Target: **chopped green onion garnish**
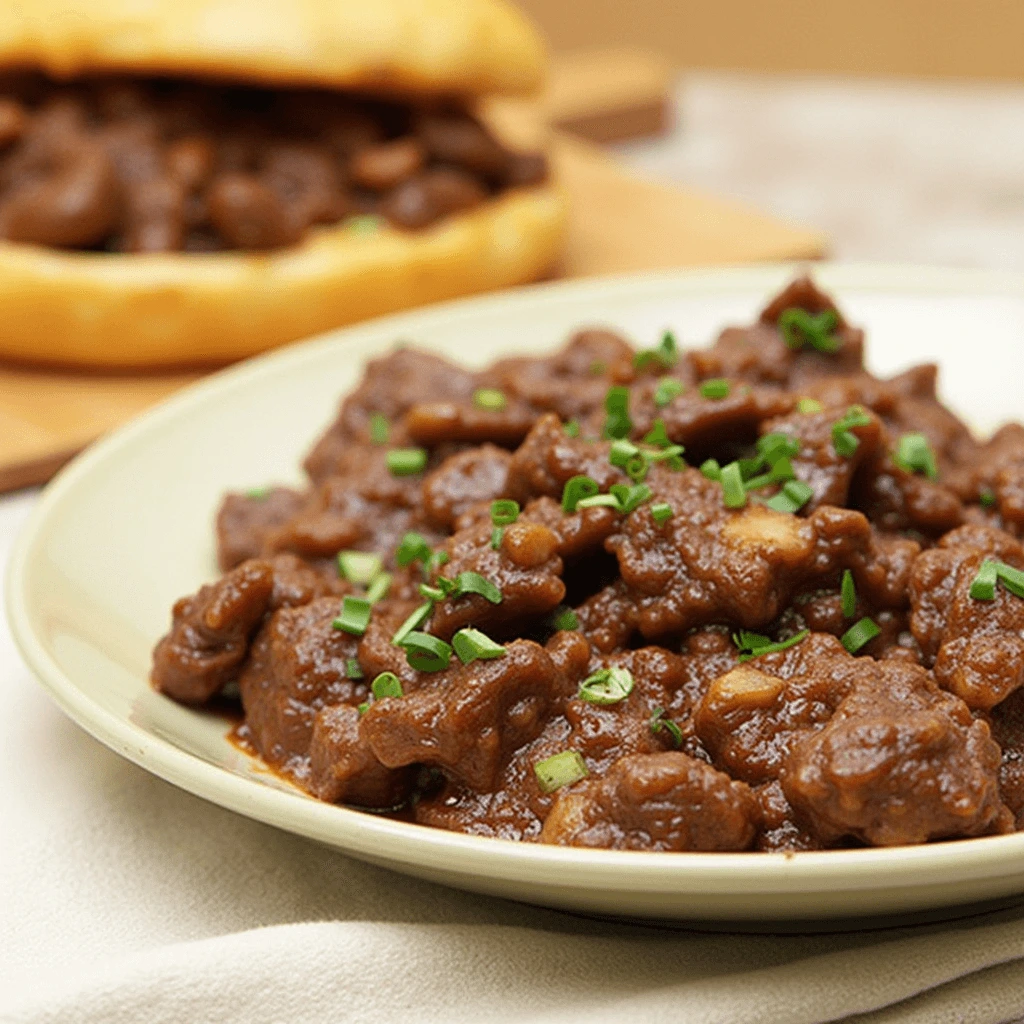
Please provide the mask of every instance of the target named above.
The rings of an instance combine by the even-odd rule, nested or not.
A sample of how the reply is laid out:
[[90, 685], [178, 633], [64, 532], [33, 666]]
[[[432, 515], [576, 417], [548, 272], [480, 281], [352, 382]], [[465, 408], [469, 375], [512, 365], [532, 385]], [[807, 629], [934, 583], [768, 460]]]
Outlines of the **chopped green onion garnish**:
[[764, 504], [776, 512], [789, 513], [794, 513], [800, 510], [813, 496], [813, 490], [808, 484], [798, 480], [791, 480], [784, 484], [781, 490]]
[[369, 430], [371, 443], [377, 446], [382, 446], [387, 444], [389, 437], [389, 424], [387, 418], [381, 412], [373, 412], [369, 419]]
[[738, 634], [733, 634], [733, 640], [740, 652], [739, 661], [744, 662], [763, 655], [783, 651], [798, 644], [809, 635], [809, 629], [804, 629], [795, 635], [783, 641], [773, 642], [770, 638], [763, 635], [745, 630], [740, 630]]
[[386, 597], [393, 579], [390, 573], [380, 572], [371, 580], [366, 592], [366, 598], [372, 605]]
[[365, 586], [381, 571], [382, 567], [380, 556], [376, 554], [350, 550], [339, 552], [337, 559], [339, 572], [341, 576], [356, 585]]
[[605, 408], [607, 416], [603, 429], [603, 436], [608, 439], [623, 438], [628, 436], [632, 429], [632, 423], [628, 410], [630, 394], [629, 389], [624, 386], [613, 386], [608, 389], [605, 399]]
[[683, 445], [670, 445], [656, 452], [647, 452], [643, 455], [649, 463], [655, 463], [665, 461], [672, 469], [682, 468], [682, 459], [679, 457], [684, 453], [685, 449]]
[[720, 479], [723, 491], [724, 503], [727, 508], [735, 509], [744, 507], [747, 500], [739, 463], [733, 462], [721, 468]]
[[572, 609], [565, 606], [560, 606], [552, 616], [551, 623], [554, 629], [562, 631], [572, 631], [579, 629], [579, 621], [577, 615]]
[[403, 642], [410, 632], [414, 631], [430, 617], [434, 604], [429, 600], [413, 611], [400, 626], [392, 638], [391, 643], [395, 646], [402, 646]]
[[538, 762], [533, 766], [541, 791], [547, 795], [564, 786], [572, 784], [586, 777], [589, 773], [581, 755], [575, 751], [566, 750]]
[[625, 469], [631, 460], [640, 454], [639, 448], [629, 440], [624, 438], [620, 438], [613, 441], [610, 447], [609, 456], [609, 461], [611, 465]]
[[990, 601], [994, 599], [998, 576], [996, 562], [989, 560], [984, 560], [970, 586], [969, 595], [974, 600]]
[[823, 410], [824, 406], [821, 402], [813, 398], [807, 397], [798, 400], [796, 407], [797, 411], [802, 414], [809, 415], [819, 413]]
[[450, 560], [449, 554], [443, 549], [438, 549], [430, 554], [424, 564], [424, 572], [428, 578], [442, 566]]
[[402, 640], [401, 646], [405, 649], [407, 661], [411, 667], [419, 671], [430, 672], [442, 671], [448, 667], [452, 652], [452, 647], [440, 638], [418, 631], [410, 631]]
[[490, 510], [491, 522], [497, 526], [503, 526], [510, 525], [516, 521], [520, 513], [520, 507], [517, 501], [509, 499], [500, 499], [492, 502]]
[[982, 507], [989, 508], [995, 506], [997, 498], [994, 492], [990, 489], [986, 488], [982, 488], [979, 494], [979, 501]]
[[370, 702], [363, 702], [357, 705], [357, 712], [360, 717], [365, 714], [368, 710], [370, 706]]
[[502, 593], [494, 583], [473, 571], [463, 571], [456, 577], [454, 589], [451, 596], [457, 598], [469, 594], [476, 594], [481, 596], [491, 603], [498, 604], [502, 602]]
[[730, 390], [730, 384], [728, 380], [724, 379], [710, 379], [700, 385], [700, 392], [703, 397], [710, 399], [722, 399], [728, 397]]
[[868, 617], [864, 617], [847, 630], [840, 639], [843, 645], [849, 653], [854, 654], [862, 648], [882, 632], [874, 621]]
[[789, 457], [782, 456], [775, 460], [768, 472], [746, 480], [745, 485], [748, 490], [755, 490], [776, 483], [782, 483], [794, 479], [795, 475]]
[[641, 483], [646, 477], [648, 471], [649, 465], [647, 458], [641, 453], [629, 460], [625, 468], [626, 473], [634, 483]]
[[569, 514], [574, 513], [581, 500], [599, 494], [599, 484], [587, 475], [578, 475], [569, 479], [563, 487], [562, 504], [563, 511]]
[[270, 486], [261, 486], [248, 489], [244, 493], [244, 497], [257, 501], [262, 501], [270, 496], [272, 489]]
[[389, 697], [400, 698], [404, 695], [400, 680], [394, 673], [386, 671], [377, 675], [371, 684], [371, 690], [375, 699], [383, 699]]
[[834, 423], [831, 430], [833, 446], [837, 454], [842, 457], [848, 458], [853, 456], [860, 444], [859, 438], [853, 433], [851, 428], [870, 425], [871, 419], [864, 408], [859, 405], [852, 405], [847, 411], [845, 415]]
[[601, 360], [595, 360], [590, 363], [589, 370], [590, 374], [596, 376], [604, 374], [607, 369], [607, 364]]
[[921, 472], [930, 480], [934, 480], [939, 476], [935, 456], [924, 433], [912, 432], [900, 437], [895, 458], [896, 464], [908, 472]]
[[634, 678], [627, 669], [617, 666], [612, 666], [598, 671], [587, 677], [581, 685], [578, 697], [587, 702], [600, 705], [610, 705], [615, 704], [627, 698], [634, 689]]
[[390, 449], [386, 455], [386, 464], [392, 475], [399, 476], [413, 475], [421, 472], [425, 469], [428, 459], [427, 451], [422, 448], [407, 448], [403, 449]]
[[333, 628], [346, 632], [352, 635], [361, 636], [365, 631], [369, 623], [371, 614], [371, 602], [364, 598], [345, 596], [343, 600], [341, 614], [332, 623]]
[[504, 530], [502, 527], [494, 526], [491, 532], [491, 538], [490, 545], [493, 550], [499, 550], [504, 536]]
[[777, 431], [765, 435], [759, 438], [756, 446], [759, 453], [768, 465], [774, 465], [779, 459], [795, 457], [800, 453], [802, 443], [796, 438], [783, 432]]
[[608, 507], [619, 510], [620, 506], [619, 499], [609, 493], [596, 495], [583, 499], [577, 503], [577, 509], [583, 509], [597, 507]]
[[684, 386], [682, 382], [674, 378], [668, 377], [664, 377], [659, 382], [654, 392], [653, 397], [654, 404], [658, 408], [663, 408], [669, 404], [684, 391]]
[[678, 350], [675, 338], [671, 331], [666, 330], [662, 336], [660, 343], [656, 348], [639, 351], [634, 357], [633, 364], [636, 369], [642, 369], [656, 363], [660, 368], [669, 369], [674, 365], [678, 358]]
[[669, 447], [672, 443], [667, 434], [664, 420], [658, 417], [654, 422], [651, 429], [643, 440], [645, 444], [651, 445], [662, 448]]
[[354, 658], [346, 659], [346, 678], [350, 680], [359, 680], [363, 678], [364, 674], [358, 659]]
[[824, 353], [833, 354], [841, 347], [841, 340], [833, 334], [838, 324], [838, 315], [832, 310], [826, 310], [815, 315], [799, 307], [791, 307], [781, 313], [778, 320], [778, 326], [788, 347], [798, 350], [808, 343], [815, 349]]
[[428, 601], [437, 602], [445, 599], [451, 591], [425, 583], [421, 583], [418, 587], [418, 593]]
[[344, 226], [349, 232], [359, 235], [371, 235], [383, 228], [386, 222], [383, 217], [372, 214], [353, 215], [345, 220]]
[[397, 564], [402, 567], [406, 566], [417, 560], [425, 562], [431, 557], [431, 549], [425, 538], [421, 534], [414, 532], [407, 532], [395, 552], [395, 559]]
[[710, 480], [717, 481], [721, 480], [721, 468], [717, 460], [709, 458], [700, 466], [700, 471], [704, 476]]
[[505, 647], [496, 643], [479, 630], [471, 628], [464, 628], [455, 633], [452, 639], [452, 644], [457, 655], [464, 664], [469, 664], [478, 659], [489, 660], [502, 657], [506, 652]]
[[662, 525], [673, 516], [673, 508], [667, 503], [657, 503], [650, 507], [651, 515], [657, 525]]
[[490, 411], [501, 411], [505, 409], [507, 405], [507, 400], [505, 394], [501, 391], [497, 389], [482, 388], [475, 391], [472, 398], [473, 402], [478, 408]]
[[566, 436], [573, 438], [579, 437], [580, 433], [580, 424], [578, 420], [574, 419], [571, 419], [563, 425], [563, 431]]
[[643, 483], [634, 485], [614, 484], [609, 488], [610, 492], [619, 502], [619, 511], [623, 514], [629, 514], [652, 497], [652, 492], [649, 486]]
[[847, 569], [843, 572], [841, 587], [841, 605], [843, 616], [848, 619], [853, 617], [856, 611], [857, 598], [853, 576], [851, 570]]
[[653, 734], [657, 734], [664, 730], [671, 738], [674, 747], [678, 749], [683, 743], [683, 733], [679, 726], [673, 721], [665, 717], [665, 710], [657, 706], [653, 711], [650, 720], [650, 730]]
[[995, 596], [995, 588], [997, 580], [1001, 582], [1008, 591], [1018, 597], [1024, 597], [1024, 572], [1008, 565], [1004, 562], [985, 559], [970, 587], [970, 596], [977, 600], [993, 600]]

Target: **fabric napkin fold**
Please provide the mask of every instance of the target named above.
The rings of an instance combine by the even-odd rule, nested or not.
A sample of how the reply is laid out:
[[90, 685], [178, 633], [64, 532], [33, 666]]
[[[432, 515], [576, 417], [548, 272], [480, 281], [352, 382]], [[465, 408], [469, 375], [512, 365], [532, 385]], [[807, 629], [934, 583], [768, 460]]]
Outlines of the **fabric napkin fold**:
[[[151, 776], [102, 747], [65, 718], [20, 662], [4, 625], [0, 628], [0, 1020], [9, 1024], [204, 1024], [304, 1024], [308, 1022], [525, 1022], [531, 1024], [672, 1020], [673, 1024], [815, 1024], [852, 1017], [863, 1024], [943, 1022], [999, 1024], [1024, 1018], [1024, 907], [943, 924], [831, 935], [736, 935], [662, 929], [598, 921], [451, 890], [377, 868], [206, 803]], [[0, 555], [2, 559], [33, 498], [0, 499]]]

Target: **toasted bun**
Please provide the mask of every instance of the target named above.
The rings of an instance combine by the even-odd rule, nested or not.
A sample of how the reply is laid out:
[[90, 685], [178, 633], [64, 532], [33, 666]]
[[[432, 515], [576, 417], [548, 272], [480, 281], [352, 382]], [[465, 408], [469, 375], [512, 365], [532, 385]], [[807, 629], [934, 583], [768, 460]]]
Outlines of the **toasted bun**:
[[0, 4], [0, 66], [41, 69], [60, 79], [95, 73], [117, 73], [221, 78], [257, 84], [423, 93], [489, 94], [528, 91], [542, 80], [545, 55], [540, 38], [526, 18], [503, 0], [144, 0], [25, 0]]
[[312, 231], [300, 247], [261, 254], [232, 252], [119, 255], [62, 251], [0, 241], [0, 357], [52, 364], [117, 367], [156, 367], [218, 364], [248, 356], [283, 343], [366, 318], [425, 303], [521, 283], [538, 277], [555, 261], [565, 212], [561, 196], [550, 185], [510, 191], [474, 210], [413, 233], [387, 227], [362, 235], [342, 225]]

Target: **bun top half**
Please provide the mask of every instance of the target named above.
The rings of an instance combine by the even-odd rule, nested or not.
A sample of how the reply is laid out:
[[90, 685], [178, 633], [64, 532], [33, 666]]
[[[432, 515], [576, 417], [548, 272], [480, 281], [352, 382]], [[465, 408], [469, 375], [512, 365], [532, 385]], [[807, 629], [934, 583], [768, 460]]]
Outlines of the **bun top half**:
[[399, 95], [475, 95], [529, 93], [542, 83], [546, 58], [542, 39], [526, 17], [504, 0], [26, 0], [0, 5], [0, 69], [39, 70], [58, 80], [101, 74], [210, 79], [273, 87], [339, 89]]

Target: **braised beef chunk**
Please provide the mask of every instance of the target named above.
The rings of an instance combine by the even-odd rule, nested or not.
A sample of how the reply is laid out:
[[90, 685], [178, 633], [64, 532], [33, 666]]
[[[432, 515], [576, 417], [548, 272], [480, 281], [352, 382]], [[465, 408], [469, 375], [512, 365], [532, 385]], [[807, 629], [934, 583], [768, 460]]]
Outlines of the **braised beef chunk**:
[[[937, 398], [935, 368], [923, 365], [882, 381], [863, 369], [863, 334], [806, 278], [772, 300], [753, 326], [726, 329], [708, 349], [681, 351], [670, 333], [637, 350], [610, 329], [581, 330], [551, 356], [517, 356], [474, 371], [409, 347], [375, 359], [305, 462], [310, 487], [228, 495], [217, 518], [218, 552], [225, 576], [175, 605], [170, 631], [154, 651], [153, 685], [177, 700], [199, 704], [238, 688], [245, 714], [243, 736], [271, 766], [320, 799], [404, 816], [423, 825], [518, 841], [648, 851], [793, 851], [921, 843], [1024, 829], [1024, 426], [1010, 425], [981, 442]], [[334, 145], [351, 155], [359, 185], [413, 221], [465, 194], [457, 174], [477, 174], [490, 190], [521, 174], [471, 119], [444, 113], [417, 121], [400, 138], [371, 117], [340, 118]], [[267, 173], [314, 217], [328, 217], [329, 176], [314, 152], [267, 153]], [[199, 141], [175, 153], [180, 173], [200, 179], [213, 173]], [[444, 157], [465, 169], [439, 183], [431, 161]], [[253, 170], [239, 142], [238, 172]]]
[[441, 218], [474, 208], [505, 188], [539, 184], [547, 175], [543, 154], [510, 152], [469, 112], [456, 106], [430, 110], [410, 101], [378, 100], [337, 92], [146, 79], [57, 81], [40, 74], [7, 75], [0, 85], [0, 142], [6, 151], [0, 194], [0, 235], [11, 240], [65, 248], [133, 252], [196, 251], [275, 248], [297, 244], [310, 228], [361, 215], [363, 230], [375, 230], [377, 217], [409, 231], [426, 228]]

